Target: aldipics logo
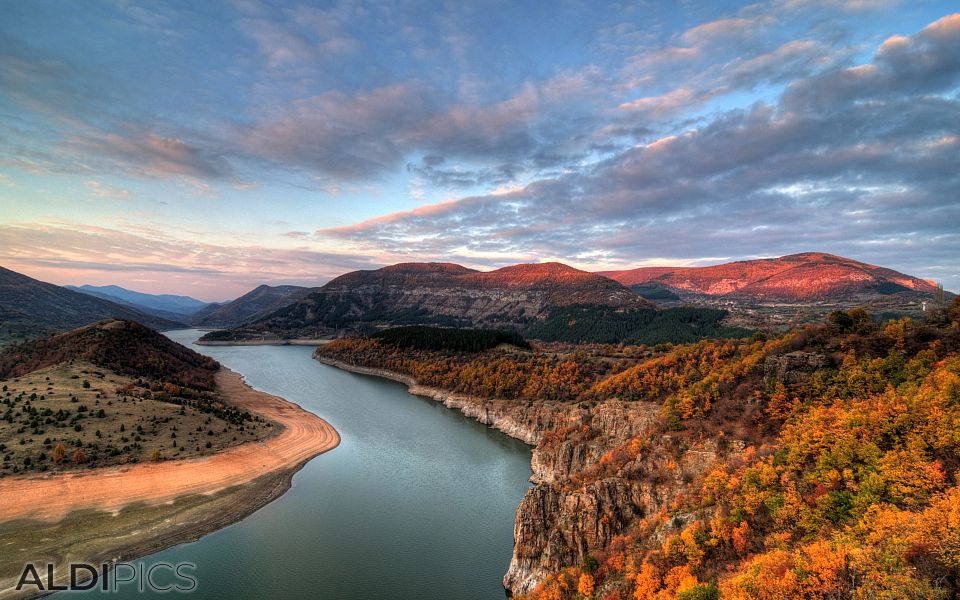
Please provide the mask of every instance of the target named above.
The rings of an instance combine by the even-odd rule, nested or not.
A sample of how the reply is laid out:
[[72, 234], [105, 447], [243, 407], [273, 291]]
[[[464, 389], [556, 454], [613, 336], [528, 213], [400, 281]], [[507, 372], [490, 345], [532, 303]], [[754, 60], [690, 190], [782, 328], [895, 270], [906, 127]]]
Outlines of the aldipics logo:
[[55, 592], [84, 591], [98, 589], [107, 592], [132, 591], [174, 592], [187, 593], [197, 590], [196, 565], [192, 563], [172, 563], [162, 562], [133, 564], [121, 562], [93, 565], [83, 562], [57, 566], [51, 563], [44, 564], [26, 563], [21, 574], [15, 590], [49, 593]]

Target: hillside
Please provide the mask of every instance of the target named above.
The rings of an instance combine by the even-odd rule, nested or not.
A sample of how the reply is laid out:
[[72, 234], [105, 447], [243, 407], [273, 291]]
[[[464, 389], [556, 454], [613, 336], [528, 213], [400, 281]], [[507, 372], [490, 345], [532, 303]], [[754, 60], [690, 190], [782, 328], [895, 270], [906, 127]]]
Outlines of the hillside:
[[22, 339], [29, 339], [66, 331], [109, 318], [129, 319], [157, 329], [169, 329], [183, 326], [179, 322], [153, 316], [120, 304], [37, 280], [13, 271], [0, 267], [0, 344]]
[[889, 269], [829, 254], [810, 252], [776, 258], [741, 261], [705, 267], [647, 267], [622, 271], [608, 271], [599, 273], [626, 285], [659, 285], [678, 293], [681, 298], [698, 295], [765, 302], [858, 301], [862, 302], [877, 298], [898, 295], [907, 300], [932, 297], [937, 288], [933, 283]]
[[546, 316], [556, 307], [575, 305], [594, 305], [625, 309], [653, 309], [652, 304], [617, 282], [558, 263], [519, 265], [483, 272], [448, 263], [403, 263], [376, 270], [351, 272], [341, 276], [285, 307], [234, 332], [218, 332], [217, 338], [269, 335], [284, 337], [306, 337], [334, 334], [345, 331], [366, 331], [385, 326], [425, 325], [519, 329]]
[[196, 327], [233, 327], [259, 319], [295, 301], [307, 293], [310, 288], [290, 285], [273, 286], [261, 285], [244, 295], [230, 302], [223, 304], [212, 304], [192, 314], [189, 322]]
[[909, 318], [878, 324], [864, 310], [836, 311], [823, 323], [804, 327], [776, 339], [712, 340], [659, 349], [613, 346], [569, 347], [535, 344], [531, 352], [503, 346], [474, 353], [393, 346], [376, 337], [338, 339], [314, 352], [320, 362], [408, 382], [415, 394], [432, 398], [533, 445], [531, 487], [516, 512], [514, 554], [503, 584], [517, 596], [531, 600], [574, 600], [580, 598], [955, 598], [960, 592], [960, 479], [960, 446], [955, 435], [960, 416], [960, 300], [923, 323]]
[[111, 319], [54, 336], [29, 341], [0, 350], [0, 378], [15, 377], [46, 367], [72, 361], [81, 361], [123, 374], [146, 377], [202, 390], [213, 390], [213, 373], [220, 367], [216, 361], [174, 342], [165, 336], [134, 321]]
[[188, 316], [193, 314], [211, 304], [188, 296], [165, 294], [151, 294], [134, 291], [115, 285], [99, 286], [83, 285], [81, 286], [64, 286], [65, 288], [98, 297], [131, 307], [142, 312], [168, 319], [181, 320]]
[[0, 349], [0, 380], [3, 384], [0, 411], [0, 452], [4, 453], [0, 476], [23, 472], [87, 468], [135, 462], [207, 455], [242, 442], [267, 436], [272, 426], [225, 402], [217, 386], [218, 361], [199, 354], [138, 323], [124, 320], [107, 320], [52, 337], [33, 340]]

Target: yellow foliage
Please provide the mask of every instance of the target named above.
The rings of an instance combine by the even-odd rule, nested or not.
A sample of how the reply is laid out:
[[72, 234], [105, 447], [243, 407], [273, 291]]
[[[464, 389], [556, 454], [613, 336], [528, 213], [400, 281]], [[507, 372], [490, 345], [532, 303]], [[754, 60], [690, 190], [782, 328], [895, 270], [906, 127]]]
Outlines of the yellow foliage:
[[579, 578], [577, 590], [579, 594], [587, 598], [592, 597], [594, 589], [594, 580], [593, 576], [587, 573], [581, 573]]
[[650, 562], [644, 561], [638, 574], [635, 579], [635, 587], [634, 596], [635, 600], [654, 600], [657, 592], [661, 587], [661, 579], [658, 571]]

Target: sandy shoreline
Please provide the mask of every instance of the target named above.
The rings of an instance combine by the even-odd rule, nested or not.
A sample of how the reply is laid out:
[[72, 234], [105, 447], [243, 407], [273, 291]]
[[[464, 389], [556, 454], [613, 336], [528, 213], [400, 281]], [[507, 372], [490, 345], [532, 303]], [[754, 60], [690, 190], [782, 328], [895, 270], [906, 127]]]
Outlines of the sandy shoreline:
[[[0, 549], [2, 573], [0, 577], [0, 597], [17, 596], [9, 587], [16, 582], [8, 579], [13, 566], [18, 573], [24, 561], [39, 559], [22, 546], [24, 538], [35, 534], [36, 541], [57, 540], [47, 551], [53, 556], [38, 556], [59, 564], [71, 560], [128, 560], [196, 539], [248, 516], [285, 492], [290, 487], [293, 475], [312, 458], [337, 446], [341, 440], [334, 428], [321, 418], [284, 399], [248, 387], [239, 374], [224, 368], [217, 375], [218, 388], [234, 405], [276, 423], [277, 433], [263, 440], [247, 443], [208, 457], [137, 464], [66, 474], [13, 477], [0, 480]], [[105, 532], [85, 524], [98, 519], [105, 521]], [[124, 519], [131, 521], [128, 534], [122, 536]], [[18, 551], [7, 552], [4, 542]]]
[[200, 493], [207, 494], [245, 483], [270, 472], [292, 468], [338, 445], [339, 437], [333, 427], [315, 415], [281, 398], [254, 390], [244, 383], [240, 375], [223, 368], [216, 376], [218, 388], [234, 406], [249, 411], [277, 424], [282, 428], [280, 432], [264, 440], [244, 444], [211, 456], [179, 461], [173, 460], [47, 476], [37, 475], [5, 478], [0, 485], [0, 522], [23, 518], [49, 521], [58, 520], [70, 512], [87, 509], [115, 511], [132, 502], [157, 503], [166, 502], [183, 495]]

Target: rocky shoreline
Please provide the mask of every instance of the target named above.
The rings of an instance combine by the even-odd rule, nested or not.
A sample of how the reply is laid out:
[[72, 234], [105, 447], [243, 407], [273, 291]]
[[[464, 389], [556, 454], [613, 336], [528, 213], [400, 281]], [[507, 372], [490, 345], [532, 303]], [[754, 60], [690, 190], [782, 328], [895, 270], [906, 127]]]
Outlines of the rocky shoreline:
[[[514, 531], [514, 547], [509, 568], [502, 582], [510, 594], [528, 594], [550, 573], [578, 564], [591, 552], [602, 548], [638, 519], [662, 510], [682, 485], [682, 478], [704, 471], [716, 458], [715, 448], [709, 447], [687, 452], [681, 459], [681, 468], [670, 479], [654, 484], [644, 475], [652, 469], [647, 456], [640, 456], [623, 471], [582, 485], [574, 482], [573, 476], [595, 465], [607, 452], [630, 439], [644, 434], [658, 419], [660, 403], [631, 402], [609, 399], [589, 408], [560, 403], [525, 403], [475, 397], [418, 384], [413, 377], [384, 369], [359, 366], [324, 357], [316, 357], [319, 362], [354, 373], [379, 377], [403, 383], [411, 394], [433, 399], [477, 421], [533, 446], [531, 458], [532, 484], [517, 509]], [[546, 439], [544, 433], [564, 428], [588, 428], [595, 433], [583, 439]]]

